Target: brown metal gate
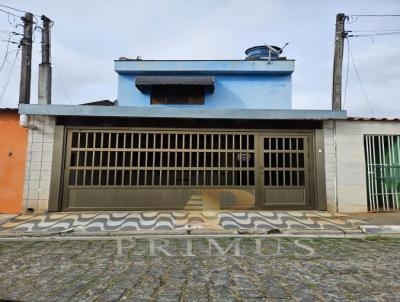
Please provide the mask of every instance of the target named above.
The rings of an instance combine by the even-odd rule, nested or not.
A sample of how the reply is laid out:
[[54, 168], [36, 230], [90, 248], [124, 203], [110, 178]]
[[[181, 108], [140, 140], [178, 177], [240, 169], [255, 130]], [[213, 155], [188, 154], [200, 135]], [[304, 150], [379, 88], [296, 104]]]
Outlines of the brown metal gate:
[[261, 166], [260, 170], [261, 178], [261, 206], [271, 208], [312, 208], [310, 192], [310, 156], [309, 143], [313, 137], [309, 134], [299, 135], [288, 134], [286, 135], [280, 134], [260, 136], [260, 162]]
[[269, 208], [280, 207], [309, 207], [310, 193], [308, 150], [309, 135], [264, 134], [255, 132], [235, 131], [201, 131], [125, 129], [79, 129], [71, 128], [67, 130], [62, 201], [62, 210], [94, 210], [189, 209], [249, 209], [257, 206]]

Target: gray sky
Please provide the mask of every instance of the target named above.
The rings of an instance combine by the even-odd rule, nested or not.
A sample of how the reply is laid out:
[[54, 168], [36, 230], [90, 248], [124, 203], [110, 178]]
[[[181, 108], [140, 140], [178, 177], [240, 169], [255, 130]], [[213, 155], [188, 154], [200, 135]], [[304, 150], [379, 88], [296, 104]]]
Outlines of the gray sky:
[[[140, 56], [144, 59], [242, 59], [246, 48], [263, 43], [281, 46], [286, 42], [290, 43], [284, 52], [285, 56], [297, 60], [293, 79], [293, 107], [297, 109], [330, 109], [335, 14], [339, 12], [347, 14], [400, 14], [400, 0], [338, 0], [332, 1], [296, 0], [161, 0], [131, 1], [73, 0], [63, 1], [39, 0], [31, 1], [13, 0], [0, 3], [41, 15], [45, 14], [55, 21], [52, 33], [53, 79], [53, 103], [76, 104], [92, 100], [107, 99], [115, 100], [117, 91], [117, 76], [113, 69], [113, 60], [121, 56], [132, 57]], [[351, 38], [350, 47], [366, 94], [375, 116], [400, 116], [400, 35], [367, 38]], [[355, 70], [350, 59], [349, 75], [345, 107], [352, 116], [372, 115], [356, 76]], [[359, 18], [346, 25], [348, 30], [400, 30], [400, 17], [383, 18]], [[18, 57], [0, 107], [16, 106], [19, 90], [19, 59]], [[37, 66], [40, 61], [40, 31], [36, 31], [32, 81], [32, 103], [37, 103]], [[6, 14], [0, 12], [0, 29], [21, 31], [21, 27], [14, 29], [13, 18], [8, 19]], [[11, 69], [11, 65], [7, 61], [0, 73], [0, 98]], [[0, 47], [1, 62], [6, 52], [7, 43], [1, 40]], [[347, 48], [344, 63], [344, 79], [347, 71]], [[14, 61], [15, 51], [7, 55], [10, 63]], [[0, 40], [8, 39], [6, 35], [1, 34]], [[13, 43], [8, 50], [17, 49]]]

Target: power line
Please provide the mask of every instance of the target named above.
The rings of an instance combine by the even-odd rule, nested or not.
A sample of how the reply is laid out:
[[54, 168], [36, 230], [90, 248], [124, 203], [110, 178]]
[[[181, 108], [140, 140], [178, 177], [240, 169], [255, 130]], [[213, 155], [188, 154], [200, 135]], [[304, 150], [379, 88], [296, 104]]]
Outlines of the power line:
[[348, 15], [351, 17], [400, 17], [400, 14], [360, 14], [358, 15]]
[[382, 29], [376, 30], [370, 29], [372, 30], [349, 30], [346, 32], [393, 32], [400, 31], [400, 29]]
[[8, 34], [19, 35], [23, 35], [23, 34], [15, 32], [16, 31], [10, 31], [2, 29], [0, 29], [0, 33]]
[[358, 21], [359, 18], [366, 17], [400, 17], [400, 15], [398, 14], [360, 14], [358, 15], [346, 15], [346, 19], [348, 24], [351, 24]]
[[349, 35], [346, 36], [351, 37], [368, 37], [377, 36], [392, 35], [396, 35], [400, 34], [400, 31], [396, 32], [393, 32], [379, 33], [361, 34]]
[[16, 35], [22, 36], [24, 35], [13, 31], [0, 30], [0, 36], [6, 36], [7, 38], [7, 40], [2, 40], [7, 42], [10, 41], [11, 41], [11, 37], [14, 36], [18, 36]]
[[[23, 13], [29, 13], [33, 15], [33, 18], [36, 20], [32, 23], [38, 24], [38, 17], [40, 18], [41, 16], [34, 14], [33, 13], [21, 10], [9, 6], [1, 5], [0, 3], [0, 7], [4, 7], [5, 8], [10, 9]], [[19, 15], [18, 15], [0, 8], [0, 11], [5, 13], [9, 16], [8, 17], [11, 15], [14, 19], [14, 24], [15, 22], [15, 18], [19, 18], [20, 19], [24, 17]], [[11, 24], [10, 20], [7, 21]]]
[[[7, 53], [9, 54], [13, 52], [15, 52], [19, 50], [19, 48], [16, 49], [12, 50], [11, 50]], [[12, 65], [12, 63], [8, 60], [8, 56], [6, 59], [6, 63], [9, 63], [7, 64]]]
[[20, 18], [21, 16], [15, 14], [2, 9], [0, 9], [0, 11], [6, 13], [8, 15], [10, 15], [14, 17]]
[[347, 89], [348, 85], [349, 71], [349, 53], [350, 48], [349, 47], [349, 39], [346, 39], [347, 43], [347, 60], [346, 73], [345, 84], [344, 97], [343, 104], [343, 108], [345, 108], [346, 99], [347, 95]]
[[11, 37], [11, 35], [9, 35], [8, 40], [8, 42], [6, 48], [6, 53], [4, 57], [3, 61], [0, 67], [0, 74], [4, 66], [7, 59], [7, 57], [9, 53], [9, 49]]
[[6, 81], [3, 87], [3, 89], [2, 93], [0, 97], [0, 104], [3, 100], [3, 98], [10, 81], [15, 65], [19, 52], [19, 48], [16, 53], [15, 57]]
[[73, 104], [73, 103], [66, 89], [63, 81], [59, 72], [54, 63], [53, 58], [54, 57], [50, 57], [50, 60], [56, 72], [58, 78], [61, 84], [61, 86], [65, 95], [66, 95], [67, 99], [72, 106]]
[[18, 41], [10, 41], [5, 39], [1, 39], [0, 41], [3, 42], [7, 42], [9, 45], [9, 43], [14, 44], [20, 44], [20, 42]]
[[373, 116], [374, 114], [374, 112], [371, 105], [366, 93], [365, 89], [362, 83], [361, 78], [358, 71], [350, 46], [350, 43], [348, 39], [348, 48], [355, 72], [357, 76], [358, 80], [359, 83], [364, 97], [370, 110], [372, 114]]
[[[30, 12], [22, 10], [12, 7], [0, 4], [0, 7], [2, 7], [16, 11], [23, 13], [30, 13]], [[33, 15], [37, 17], [41, 17], [41, 16], [34, 14]]]

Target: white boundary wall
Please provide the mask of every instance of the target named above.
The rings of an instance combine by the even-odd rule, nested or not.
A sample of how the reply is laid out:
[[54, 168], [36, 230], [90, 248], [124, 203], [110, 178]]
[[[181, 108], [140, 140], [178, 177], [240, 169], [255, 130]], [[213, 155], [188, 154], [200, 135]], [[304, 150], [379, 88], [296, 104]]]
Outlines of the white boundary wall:
[[55, 118], [50, 116], [30, 116], [29, 120], [28, 139], [25, 173], [23, 205], [23, 212], [30, 208], [33, 209], [35, 214], [40, 214], [48, 211], [52, 163], [54, 139]]
[[332, 211], [347, 212], [368, 212], [367, 200], [366, 167], [364, 145], [364, 134], [394, 135], [400, 135], [400, 121], [381, 121], [365, 120], [363, 121], [339, 120], [337, 121], [324, 121], [324, 137], [325, 157], [326, 187], [328, 210]]

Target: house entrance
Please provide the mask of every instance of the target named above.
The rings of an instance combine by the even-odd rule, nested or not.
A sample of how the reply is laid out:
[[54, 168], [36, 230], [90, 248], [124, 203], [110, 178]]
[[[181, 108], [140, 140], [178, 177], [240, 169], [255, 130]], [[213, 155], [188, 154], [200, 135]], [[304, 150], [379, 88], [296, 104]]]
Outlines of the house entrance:
[[261, 180], [260, 187], [261, 191], [260, 206], [270, 208], [305, 208], [312, 207], [310, 195], [310, 156], [309, 143], [312, 138], [310, 134], [298, 135], [289, 134], [285, 135], [279, 134], [274, 134], [270, 135], [264, 135], [260, 136], [260, 176]]
[[201, 131], [126, 129], [86, 129], [68, 128], [67, 132], [62, 199], [62, 210], [154, 210], [171, 209], [182, 210], [207, 209], [211, 210], [224, 209], [252, 209], [257, 207], [270, 208], [306, 208], [310, 206], [309, 157], [309, 145], [311, 134], [292, 135], [239, 131]]

